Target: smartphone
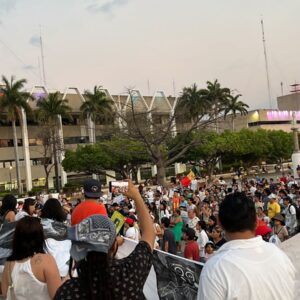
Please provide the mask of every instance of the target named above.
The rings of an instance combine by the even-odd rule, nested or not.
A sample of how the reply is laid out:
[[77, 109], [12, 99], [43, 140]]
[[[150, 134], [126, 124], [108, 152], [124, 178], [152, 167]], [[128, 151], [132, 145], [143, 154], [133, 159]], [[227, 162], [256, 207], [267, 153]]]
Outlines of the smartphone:
[[109, 184], [109, 192], [113, 194], [120, 194], [127, 191], [128, 189], [128, 181], [110, 181]]

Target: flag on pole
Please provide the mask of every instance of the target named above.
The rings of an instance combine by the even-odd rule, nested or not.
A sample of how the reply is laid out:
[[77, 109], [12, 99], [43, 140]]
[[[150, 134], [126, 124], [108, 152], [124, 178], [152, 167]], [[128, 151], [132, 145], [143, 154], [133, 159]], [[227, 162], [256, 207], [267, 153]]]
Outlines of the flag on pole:
[[190, 171], [187, 176], [186, 176], [181, 180], [181, 184], [186, 187], [190, 185], [191, 181], [195, 179], [195, 174], [191, 169]]

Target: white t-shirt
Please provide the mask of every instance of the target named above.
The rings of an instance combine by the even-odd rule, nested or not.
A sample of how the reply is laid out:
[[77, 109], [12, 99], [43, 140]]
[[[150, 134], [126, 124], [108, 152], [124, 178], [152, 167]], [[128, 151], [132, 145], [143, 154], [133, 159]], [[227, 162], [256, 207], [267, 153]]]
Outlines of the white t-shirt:
[[129, 238], [136, 241], [139, 241], [139, 233], [138, 229], [137, 229], [134, 227], [129, 227], [126, 232], [125, 235], [125, 237]]
[[266, 242], [259, 236], [251, 239], [237, 240], [230, 241], [223, 245], [208, 261], [201, 272], [197, 300], [225, 300], [234, 300], [265, 300], [269, 299], [276, 300], [290, 300], [294, 299], [296, 270], [287, 255], [274, 245]]
[[195, 192], [197, 190], [198, 182], [195, 178], [194, 180], [192, 180], [190, 184], [191, 190], [193, 190]]
[[205, 255], [205, 247], [206, 243], [210, 240], [209, 239], [206, 232], [204, 231], [206, 230], [201, 230], [199, 233], [197, 241], [199, 246], [200, 253], [200, 257], [204, 257]]

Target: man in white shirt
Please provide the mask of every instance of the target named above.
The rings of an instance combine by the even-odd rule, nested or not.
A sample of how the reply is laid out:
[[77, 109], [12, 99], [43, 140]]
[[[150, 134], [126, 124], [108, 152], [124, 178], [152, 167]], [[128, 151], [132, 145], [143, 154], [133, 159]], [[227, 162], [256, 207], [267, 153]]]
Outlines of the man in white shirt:
[[296, 271], [290, 259], [277, 247], [271, 243], [266, 242], [262, 240], [261, 236], [255, 237], [256, 219], [255, 207], [253, 201], [247, 197], [242, 193], [235, 193], [227, 196], [220, 206], [219, 216], [219, 220], [225, 232], [226, 238], [229, 241], [221, 247], [206, 263], [201, 273], [198, 291], [198, 300], [221, 300], [225, 299], [248, 300], [252, 299], [259, 300], [265, 300], [269, 299], [276, 300], [290, 300], [294, 299], [295, 291], [295, 281]]
[[199, 233], [199, 231], [197, 229], [197, 224], [199, 220], [199, 219], [196, 215], [194, 209], [189, 209], [188, 212], [188, 217], [187, 226], [190, 228], [194, 229], [196, 233], [197, 237]]
[[289, 234], [289, 235], [293, 235], [296, 231], [298, 226], [297, 216], [296, 213], [296, 209], [294, 205], [292, 205], [292, 201], [289, 197], [285, 197], [284, 199], [283, 197], [283, 203], [285, 207], [285, 208], [283, 212], [285, 216], [285, 224], [288, 230]]

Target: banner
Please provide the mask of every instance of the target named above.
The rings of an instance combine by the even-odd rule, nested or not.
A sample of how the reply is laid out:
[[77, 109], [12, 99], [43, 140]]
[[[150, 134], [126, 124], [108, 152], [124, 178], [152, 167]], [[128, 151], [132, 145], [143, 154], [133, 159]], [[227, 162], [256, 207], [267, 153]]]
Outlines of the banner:
[[[177, 256], [158, 250], [153, 250], [153, 266], [151, 269], [143, 290], [146, 299], [157, 300], [192, 300], [196, 299], [198, 289], [200, 274], [203, 267], [203, 263], [200, 263]], [[125, 238], [124, 245], [120, 246], [116, 257], [120, 259], [129, 255], [134, 249], [137, 243], [137, 242]]]

